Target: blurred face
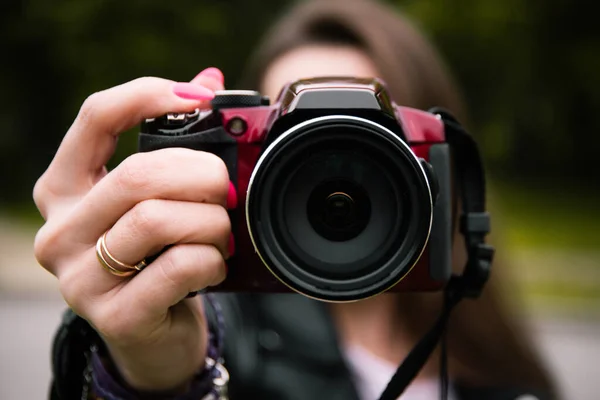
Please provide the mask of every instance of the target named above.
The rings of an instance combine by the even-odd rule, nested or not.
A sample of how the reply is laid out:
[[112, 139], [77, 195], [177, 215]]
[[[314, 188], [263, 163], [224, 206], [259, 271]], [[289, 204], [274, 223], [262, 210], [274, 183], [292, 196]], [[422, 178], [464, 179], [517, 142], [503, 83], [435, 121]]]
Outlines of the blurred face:
[[289, 82], [304, 78], [332, 76], [377, 77], [378, 73], [375, 66], [365, 53], [356, 48], [348, 46], [324, 45], [312, 45], [298, 48], [284, 54], [274, 61], [267, 70], [261, 89], [261, 93], [270, 97], [272, 101], [276, 99], [282, 87]]

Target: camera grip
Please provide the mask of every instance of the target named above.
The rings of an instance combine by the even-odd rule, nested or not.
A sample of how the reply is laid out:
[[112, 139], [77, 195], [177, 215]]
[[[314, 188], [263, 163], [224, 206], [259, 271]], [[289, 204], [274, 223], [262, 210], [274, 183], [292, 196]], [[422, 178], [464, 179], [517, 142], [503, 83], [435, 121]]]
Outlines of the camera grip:
[[[220, 126], [193, 133], [187, 132], [177, 132], [180, 134], [158, 133], [147, 133], [143, 131], [144, 125], [138, 137], [138, 152], [149, 152], [166, 148], [186, 148], [194, 150], [208, 152], [216, 155], [223, 160], [227, 168], [231, 182], [237, 187], [237, 142]], [[147, 258], [148, 265], [173, 245], [167, 245], [158, 253]], [[235, 221], [234, 216], [235, 210], [229, 210], [230, 220]], [[187, 297], [194, 297], [198, 292], [191, 292]]]
[[226, 133], [223, 127], [219, 126], [202, 131], [181, 135], [155, 134], [140, 132], [138, 139], [138, 152], [148, 152], [165, 148], [172, 148], [176, 147], [208, 152], [216, 155], [223, 160], [227, 167], [230, 179], [235, 185], [237, 182], [237, 144], [236, 140]]

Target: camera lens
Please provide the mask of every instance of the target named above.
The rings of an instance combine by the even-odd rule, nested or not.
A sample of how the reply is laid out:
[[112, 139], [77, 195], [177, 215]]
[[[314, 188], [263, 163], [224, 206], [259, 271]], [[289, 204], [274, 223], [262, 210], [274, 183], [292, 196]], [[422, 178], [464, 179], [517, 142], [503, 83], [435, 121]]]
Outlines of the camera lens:
[[278, 136], [262, 153], [250, 180], [246, 201], [246, 220], [255, 249], [269, 270], [281, 281], [292, 289], [307, 296], [328, 301], [353, 301], [385, 291], [400, 281], [417, 262], [427, 242], [432, 219], [432, 199], [426, 176], [418, 160], [409, 147], [394, 133], [371, 121], [352, 116], [326, 116], [303, 122]]
[[321, 236], [332, 241], [346, 241], [356, 237], [363, 231], [369, 222], [371, 211], [370, 201], [364, 189], [357, 182], [341, 179], [333, 179], [321, 183], [312, 191], [307, 204], [307, 212], [309, 221], [313, 229]]

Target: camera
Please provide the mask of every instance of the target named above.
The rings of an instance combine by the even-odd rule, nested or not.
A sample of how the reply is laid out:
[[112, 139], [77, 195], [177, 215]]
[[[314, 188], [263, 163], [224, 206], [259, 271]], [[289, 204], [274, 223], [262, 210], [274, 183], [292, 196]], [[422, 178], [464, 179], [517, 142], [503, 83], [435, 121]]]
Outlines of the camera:
[[207, 291], [276, 293], [293, 291], [318, 300], [337, 302], [361, 300], [386, 291], [435, 291], [443, 288], [451, 277], [451, 261], [453, 208], [451, 178], [451, 149], [445, 135], [443, 121], [433, 113], [397, 105], [390, 96], [384, 83], [380, 79], [340, 77], [326, 77], [300, 80], [286, 85], [273, 103], [256, 91], [228, 90], [217, 92], [210, 110], [181, 114], [171, 114], [143, 121], [139, 138], [139, 150], [146, 152], [168, 147], [181, 147], [213, 153], [224, 161], [238, 196], [238, 209], [229, 210], [237, 253], [228, 260], [228, 275], [224, 282]]

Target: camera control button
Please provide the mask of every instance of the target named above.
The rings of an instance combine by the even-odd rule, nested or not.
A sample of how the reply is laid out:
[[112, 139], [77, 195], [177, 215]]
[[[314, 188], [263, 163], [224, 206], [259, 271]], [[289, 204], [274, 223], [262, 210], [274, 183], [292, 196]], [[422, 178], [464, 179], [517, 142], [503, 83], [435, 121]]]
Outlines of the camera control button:
[[269, 98], [258, 93], [260, 92], [248, 90], [223, 90], [221, 91], [215, 91], [215, 97], [212, 99], [211, 104], [213, 109], [237, 108], [256, 107], [267, 105], [269, 105]]

